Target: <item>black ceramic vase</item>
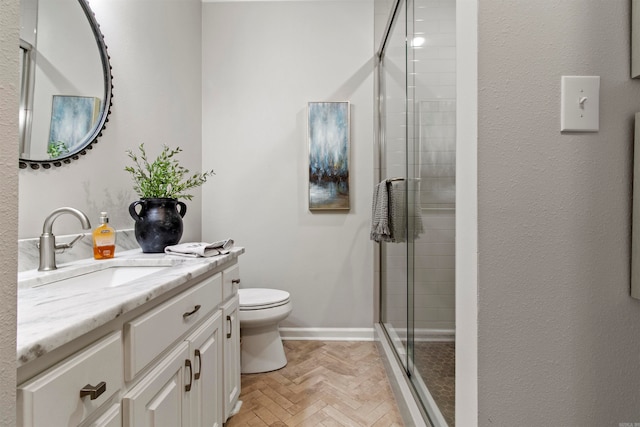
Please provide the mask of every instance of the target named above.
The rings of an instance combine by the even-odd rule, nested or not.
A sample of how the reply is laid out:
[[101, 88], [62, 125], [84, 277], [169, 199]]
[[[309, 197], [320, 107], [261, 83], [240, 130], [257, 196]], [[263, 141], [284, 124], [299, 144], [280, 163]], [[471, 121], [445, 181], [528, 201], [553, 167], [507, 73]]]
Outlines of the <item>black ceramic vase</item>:
[[[166, 246], [174, 245], [179, 242], [183, 232], [183, 223], [182, 219], [186, 212], [186, 205], [176, 199], [168, 198], [145, 198], [134, 202], [129, 207], [129, 213], [135, 221], [135, 236], [138, 243], [144, 253], [163, 253]], [[135, 209], [138, 205], [141, 207], [139, 212]]]

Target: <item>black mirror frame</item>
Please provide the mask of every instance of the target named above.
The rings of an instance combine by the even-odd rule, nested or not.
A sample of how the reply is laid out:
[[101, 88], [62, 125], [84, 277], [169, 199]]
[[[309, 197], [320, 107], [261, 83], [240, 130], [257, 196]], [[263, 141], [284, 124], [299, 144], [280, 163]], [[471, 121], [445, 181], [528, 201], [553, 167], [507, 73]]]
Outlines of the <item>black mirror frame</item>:
[[102, 106], [102, 111], [97, 124], [92, 131], [87, 137], [83, 147], [75, 152], [54, 159], [42, 160], [19, 159], [19, 169], [25, 169], [29, 167], [34, 170], [41, 169], [49, 169], [53, 166], [58, 168], [64, 164], [69, 164], [73, 160], [77, 160], [82, 156], [86, 155], [88, 151], [93, 149], [93, 144], [97, 143], [103, 132], [106, 127], [111, 112], [113, 93], [113, 82], [112, 69], [104, 38], [94, 14], [86, 0], [78, 0], [89, 23], [97, 43], [102, 64], [105, 91]]

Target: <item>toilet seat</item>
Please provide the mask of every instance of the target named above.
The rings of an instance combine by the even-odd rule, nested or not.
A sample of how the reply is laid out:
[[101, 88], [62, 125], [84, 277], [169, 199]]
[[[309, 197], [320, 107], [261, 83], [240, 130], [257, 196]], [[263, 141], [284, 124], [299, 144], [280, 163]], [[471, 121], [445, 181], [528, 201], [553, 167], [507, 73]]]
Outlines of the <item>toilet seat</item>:
[[285, 291], [275, 289], [257, 288], [250, 288], [248, 289], [239, 289], [240, 310], [260, 310], [277, 307], [287, 304], [289, 302], [290, 294]]

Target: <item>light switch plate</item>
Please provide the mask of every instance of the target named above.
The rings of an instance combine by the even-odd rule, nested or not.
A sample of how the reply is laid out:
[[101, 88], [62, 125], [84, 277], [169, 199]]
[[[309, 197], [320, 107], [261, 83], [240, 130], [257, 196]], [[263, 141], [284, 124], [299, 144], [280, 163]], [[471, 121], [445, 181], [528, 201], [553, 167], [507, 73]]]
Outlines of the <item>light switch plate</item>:
[[571, 131], [594, 132], [599, 131], [599, 100], [600, 76], [561, 76], [561, 131]]

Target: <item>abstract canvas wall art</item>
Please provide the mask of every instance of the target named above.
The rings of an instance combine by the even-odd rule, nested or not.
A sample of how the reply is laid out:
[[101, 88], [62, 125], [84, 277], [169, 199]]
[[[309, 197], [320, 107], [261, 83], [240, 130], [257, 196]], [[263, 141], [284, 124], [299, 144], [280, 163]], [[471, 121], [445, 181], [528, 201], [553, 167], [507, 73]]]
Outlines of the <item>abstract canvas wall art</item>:
[[350, 125], [350, 104], [346, 102], [308, 102], [309, 172], [309, 210], [346, 210], [350, 209], [349, 184]]

